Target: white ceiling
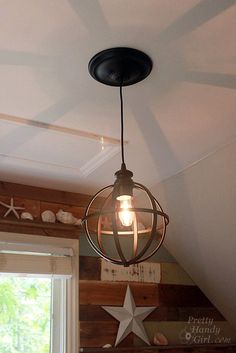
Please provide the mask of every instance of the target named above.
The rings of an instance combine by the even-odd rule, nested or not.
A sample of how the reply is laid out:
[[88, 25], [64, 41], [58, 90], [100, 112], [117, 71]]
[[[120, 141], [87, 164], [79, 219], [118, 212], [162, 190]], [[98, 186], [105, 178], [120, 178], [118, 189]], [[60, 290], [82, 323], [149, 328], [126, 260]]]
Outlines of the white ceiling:
[[[145, 81], [124, 90], [125, 106], [125, 130], [127, 165], [134, 172], [135, 180], [151, 186], [185, 168], [215, 151], [236, 137], [235, 109], [236, 67], [235, 32], [236, 5], [234, 0], [125, 0], [99, 0], [44, 0], [38, 1], [26, 0], [16, 1], [0, 0], [0, 21], [1, 25], [0, 38], [0, 176], [2, 180], [74, 191], [91, 193], [113, 181], [113, 173], [120, 167], [119, 144], [109, 138], [119, 139], [119, 98], [117, 89], [99, 84], [89, 76], [87, 68], [88, 61], [97, 51], [116, 46], [129, 46], [142, 50], [151, 56], [154, 66], [152, 73]], [[43, 125], [31, 126], [35, 120]], [[104, 138], [103, 145], [97, 134]]]

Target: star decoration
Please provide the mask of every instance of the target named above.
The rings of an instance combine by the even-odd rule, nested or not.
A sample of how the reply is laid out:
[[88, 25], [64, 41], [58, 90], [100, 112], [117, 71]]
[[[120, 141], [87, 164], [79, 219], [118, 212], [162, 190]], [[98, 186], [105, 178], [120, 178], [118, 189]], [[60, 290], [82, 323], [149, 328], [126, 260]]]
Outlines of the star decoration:
[[5, 213], [3, 217], [7, 217], [12, 211], [16, 217], [17, 218], [19, 219], [20, 218], [18, 213], [17, 210], [22, 210], [26, 209], [24, 207], [14, 206], [14, 200], [12, 197], [10, 200], [10, 205], [9, 205], [5, 203], [0, 201], [0, 204], [5, 207], [8, 208], [7, 212]]
[[140, 338], [146, 343], [150, 345], [149, 340], [142, 322], [156, 307], [136, 307], [132, 293], [129, 285], [127, 288], [124, 302], [123, 307], [103, 306], [102, 308], [120, 322], [115, 344], [116, 347], [124, 338], [128, 336], [128, 334], [132, 332]]

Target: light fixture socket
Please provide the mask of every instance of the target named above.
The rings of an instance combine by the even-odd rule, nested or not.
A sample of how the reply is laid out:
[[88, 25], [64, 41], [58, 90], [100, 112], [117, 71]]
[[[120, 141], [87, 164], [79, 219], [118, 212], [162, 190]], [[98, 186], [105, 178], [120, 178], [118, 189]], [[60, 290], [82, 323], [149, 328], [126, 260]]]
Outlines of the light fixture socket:
[[122, 162], [121, 169], [115, 173], [116, 180], [114, 184], [114, 188], [113, 197], [117, 199], [121, 196], [125, 195], [133, 197], [133, 192], [134, 184], [133, 179], [132, 181], [133, 173], [129, 170], [127, 170], [125, 164], [123, 163]]

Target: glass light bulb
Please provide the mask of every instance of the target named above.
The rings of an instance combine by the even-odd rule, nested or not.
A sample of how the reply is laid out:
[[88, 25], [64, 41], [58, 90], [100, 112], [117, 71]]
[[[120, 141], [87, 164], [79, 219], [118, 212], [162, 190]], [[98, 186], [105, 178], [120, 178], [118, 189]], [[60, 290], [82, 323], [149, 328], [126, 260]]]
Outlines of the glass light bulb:
[[131, 208], [133, 208], [133, 206], [132, 197], [128, 195], [123, 195], [116, 198], [119, 202], [119, 208], [122, 210], [117, 214], [119, 214], [119, 218], [122, 224], [122, 225], [127, 227], [132, 225], [134, 218], [134, 212], [128, 210]]

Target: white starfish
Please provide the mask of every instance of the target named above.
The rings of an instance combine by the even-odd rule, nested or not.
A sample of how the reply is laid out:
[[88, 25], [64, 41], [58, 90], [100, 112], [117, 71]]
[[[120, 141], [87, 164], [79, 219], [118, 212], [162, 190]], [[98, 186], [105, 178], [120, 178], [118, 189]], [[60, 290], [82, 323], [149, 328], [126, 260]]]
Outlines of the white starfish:
[[131, 291], [128, 285], [127, 289], [124, 302], [123, 307], [102, 306], [102, 308], [119, 321], [120, 323], [115, 344], [116, 347], [128, 334], [132, 332], [140, 338], [150, 346], [150, 343], [144, 327], [142, 321], [157, 307], [136, 307]]
[[24, 207], [14, 206], [14, 200], [12, 197], [10, 200], [10, 205], [9, 205], [5, 203], [0, 201], [0, 204], [5, 207], [8, 208], [7, 212], [5, 213], [3, 217], [7, 217], [12, 211], [16, 217], [17, 218], [19, 219], [20, 218], [18, 212], [15, 210], [22, 210], [26, 209]]

